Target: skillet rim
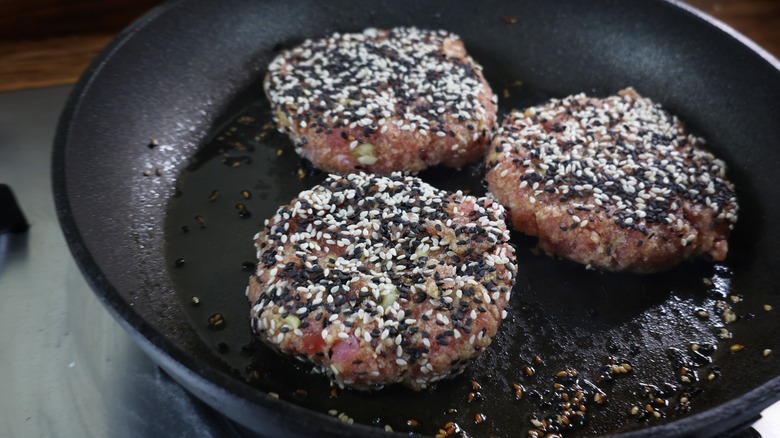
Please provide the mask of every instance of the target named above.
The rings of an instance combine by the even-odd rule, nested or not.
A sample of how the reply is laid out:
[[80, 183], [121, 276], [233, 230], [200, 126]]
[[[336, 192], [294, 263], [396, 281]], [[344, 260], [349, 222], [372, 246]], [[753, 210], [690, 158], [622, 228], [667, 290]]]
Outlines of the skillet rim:
[[[65, 239], [77, 265], [95, 294], [102, 303], [147, 354], [190, 392], [194, 390], [179, 380], [189, 380], [193, 377], [176, 373], [195, 373], [197, 386], [207, 386], [206, 392], [220, 390], [233, 398], [235, 402], [252, 407], [258, 406], [289, 424], [298, 422], [308, 429], [315, 427], [321, 432], [352, 436], [371, 436], [377, 432], [376, 427], [360, 424], [348, 425], [326, 414], [305, 408], [287, 401], [274, 399], [263, 392], [252, 388], [181, 349], [140, 316], [108, 280], [91, 254], [71, 212], [71, 204], [66, 182], [65, 152], [69, 145], [70, 132], [79, 115], [83, 97], [89, 93], [92, 83], [99, 79], [103, 67], [110, 62], [125, 44], [165, 14], [170, 13], [190, 0], [171, 0], [152, 9], [126, 28], [94, 59], [71, 91], [59, 120], [54, 138], [52, 157], [52, 186], [56, 211]], [[609, 436], [632, 437], [660, 434], [677, 436], [688, 435], [701, 436], [702, 427], [718, 423], [721, 434], [760, 418], [760, 412], [780, 398], [780, 375], [740, 396], [708, 410], [685, 416], [672, 422]], [[703, 22], [704, 26], [710, 25], [736, 41], [780, 73], [780, 61], [760, 46], [723, 22], [680, 0], [654, 0], [659, 3], [665, 3], [681, 13], [686, 13]], [[237, 421], [242, 420], [216, 409]], [[396, 431], [395, 436], [409, 436]]]

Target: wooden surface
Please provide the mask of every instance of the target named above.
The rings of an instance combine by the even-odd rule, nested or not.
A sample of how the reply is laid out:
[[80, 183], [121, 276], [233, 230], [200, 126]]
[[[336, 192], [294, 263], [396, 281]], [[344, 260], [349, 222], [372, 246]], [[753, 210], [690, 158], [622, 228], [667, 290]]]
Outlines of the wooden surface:
[[[117, 32], [161, 0], [0, 0], [0, 91], [74, 83], [89, 63], [112, 38]], [[780, 0], [685, 0], [691, 5], [723, 21], [756, 42], [780, 59]]]
[[685, 2], [722, 21], [757, 43], [776, 57], [780, 59], [780, 0], [685, 0]]

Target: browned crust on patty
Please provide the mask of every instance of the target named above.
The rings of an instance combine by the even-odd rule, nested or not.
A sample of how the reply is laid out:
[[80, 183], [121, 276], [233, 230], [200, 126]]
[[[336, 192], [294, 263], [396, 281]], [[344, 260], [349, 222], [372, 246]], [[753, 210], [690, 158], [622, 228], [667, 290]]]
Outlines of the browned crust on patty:
[[602, 99], [576, 95], [510, 114], [498, 131], [488, 153], [486, 178], [490, 192], [507, 208], [513, 228], [532, 236], [538, 236], [540, 248], [550, 255], [555, 255], [599, 269], [645, 273], [663, 270], [695, 256], [707, 254], [715, 260], [724, 260], [728, 251], [727, 238], [736, 219], [738, 208], [733, 185], [727, 180], [725, 163], [703, 149], [704, 140], [689, 134], [680, 121], [649, 99], [641, 97], [632, 89], [625, 89], [617, 95]]
[[371, 176], [360, 173], [345, 177], [331, 176], [325, 183], [301, 194], [268, 221], [263, 231], [256, 236], [259, 265], [247, 288], [253, 328], [262, 341], [280, 351], [309, 361], [336, 384], [357, 389], [377, 389], [387, 384], [399, 383], [417, 390], [459, 373], [488, 346], [506, 312], [516, 270], [514, 254], [504, 220], [504, 210], [495, 200], [439, 191], [415, 178]]
[[482, 73], [482, 68], [467, 55], [462, 41], [455, 34], [412, 28], [396, 28], [389, 30], [370, 29], [361, 34], [335, 34], [322, 40], [308, 40], [301, 45], [280, 55], [271, 63], [263, 85], [279, 129], [290, 136], [298, 152], [320, 169], [330, 172], [346, 173], [360, 170], [385, 174], [395, 171], [416, 172], [438, 164], [458, 168], [481, 159], [486, 151], [496, 119], [496, 99]]

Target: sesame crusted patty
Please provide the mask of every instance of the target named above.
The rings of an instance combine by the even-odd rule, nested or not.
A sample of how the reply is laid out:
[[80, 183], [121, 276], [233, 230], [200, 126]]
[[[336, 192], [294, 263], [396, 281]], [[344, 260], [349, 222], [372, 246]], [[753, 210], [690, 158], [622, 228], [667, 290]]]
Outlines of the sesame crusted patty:
[[336, 384], [357, 389], [377, 389], [387, 384], [399, 383], [417, 390], [458, 373], [490, 343], [506, 313], [516, 270], [514, 250], [510, 244], [502, 206], [493, 200], [438, 190], [416, 178], [394, 174], [388, 177], [356, 173], [344, 177], [331, 175], [323, 184], [303, 192], [289, 204], [280, 208], [255, 237], [259, 264], [247, 287], [252, 327], [262, 341], [278, 350], [310, 362]]
[[278, 128], [290, 136], [298, 153], [324, 171], [346, 173], [359, 170], [386, 174], [395, 171], [415, 172], [437, 164], [458, 168], [483, 158], [496, 120], [496, 99], [482, 74], [482, 68], [469, 57], [461, 40], [456, 35], [443, 31], [431, 31], [412, 28], [395, 28], [391, 30], [368, 29], [362, 33], [333, 35], [324, 39], [310, 40], [281, 54], [270, 64], [264, 85]]
[[488, 153], [486, 179], [491, 193], [507, 208], [513, 227], [522, 232], [539, 238], [539, 246], [545, 252], [604, 270], [647, 273], [664, 269], [695, 256], [708, 253], [713, 260], [724, 260], [728, 250], [727, 238], [737, 217], [738, 208], [733, 185], [727, 180], [725, 163], [703, 149], [704, 140], [688, 133], [681, 122], [658, 105], [630, 88], [603, 99], [576, 95], [510, 114], [498, 130]]

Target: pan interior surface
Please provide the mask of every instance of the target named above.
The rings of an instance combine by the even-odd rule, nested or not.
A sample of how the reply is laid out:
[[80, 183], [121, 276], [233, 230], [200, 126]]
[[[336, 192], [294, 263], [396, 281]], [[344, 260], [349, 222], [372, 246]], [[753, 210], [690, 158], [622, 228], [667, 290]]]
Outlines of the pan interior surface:
[[[452, 421], [471, 435], [527, 435], [530, 429], [579, 435], [631, 430], [672, 420], [683, 414], [716, 406], [706, 392], [729, 383], [721, 381], [729, 362], [718, 349], [728, 350], [730, 343], [720, 340], [721, 329], [730, 331], [735, 324], [725, 324], [723, 311], [747, 316], [758, 304], [731, 285], [735, 273], [729, 264], [687, 263], [668, 272], [647, 276], [595, 272], [535, 253], [535, 240], [514, 234], [513, 242], [518, 248], [519, 272], [510, 314], [491, 347], [461, 377], [438, 384], [436, 390], [418, 393], [394, 386], [374, 393], [332, 389], [325, 378], [292, 358], [283, 358], [253, 339], [248, 322], [248, 303], [242, 293], [256, 261], [252, 237], [278, 207], [324, 179], [325, 175], [299, 159], [287, 137], [273, 130], [267, 101], [260, 98], [214, 134], [177, 179], [177, 189], [166, 214], [166, 260], [181, 304], [201, 338], [229, 367], [240, 372], [250, 385], [315, 411], [343, 414], [357, 422], [433, 436]], [[460, 170], [433, 168], [418, 176], [437, 187], [484, 195], [482, 163]], [[503, 95], [502, 113], [543, 92], [517, 85]], [[571, 416], [562, 407], [567, 396], [587, 410]], [[543, 428], [535, 427], [530, 419], [550, 423]], [[629, 414], [635, 406], [643, 408], [640, 414]], [[477, 416], [486, 417], [475, 425]], [[215, 326], [215, 314], [221, 322]]]
[[[206, 379], [265, 407], [264, 391], [313, 411], [342, 413], [360, 423], [432, 435], [451, 421], [473, 436], [518, 435], [558, 420], [564, 391], [554, 385], [582, 389], [586, 414], [576, 416], [572, 434], [687, 432], [699, 428], [713, 434], [729, 424], [694, 424], [697, 415], [717, 411], [723, 404], [762, 386], [777, 391], [778, 354], [762, 355], [765, 349], [777, 351], [778, 314], [778, 296], [777, 229], [780, 152], [773, 142], [780, 134], [780, 75], [775, 67], [702, 20], [662, 1], [629, 6], [619, 2], [465, 3], [456, 8], [417, 2], [376, 3], [355, 7], [343, 2], [223, 2], [187, 1], [169, 4], [123, 35], [78, 87], [61, 124], [55, 156], [55, 191], [63, 226], [77, 259], [105, 303], [144, 337]], [[302, 364], [272, 354], [251, 340], [244, 291], [249, 274], [244, 263], [256, 261], [251, 238], [276, 208], [324, 177], [301, 166], [288, 141], [268, 127], [269, 116], [260, 83], [265, 68], [280, 48], [332, 32], [398, 25], [442, 28], [459, 34], [500, 98], [501, 113], [578, 92], [605, 96], [629, 85], [661, 103], [709, 141], [710, 148], [727, 162], [741, 202], [740, 219], [730, 241], [730, 257], [723, 265], [697, 261], [654, 276], [603, 274], [534, 254], [535, 241], [514, 234], [520, 271], [509, 317], [488, 351], [459, 378], [439, 384], [434, 392], [417, 393], [393, 387], [371, 394], [340, 390], [335, 397], [323, 376], [310, 375]], [[434, 169], [420, 175], [435, 187], [483, 192], [479, 166], [458, 171]], [[739, 415], [752, 416], [779, 395], [769, 393]], [[735, 312], [739, 320], [725, 325], [722, 302]], [[208, 319], [220, 312], [225, 327], [214, 331]], [[634, 406], [643, 407], [640, 415], [630, 414]], [[732, 353], [734, 343], [745, 348]], [[240, 202], [250, 214], [241, 215]]]

